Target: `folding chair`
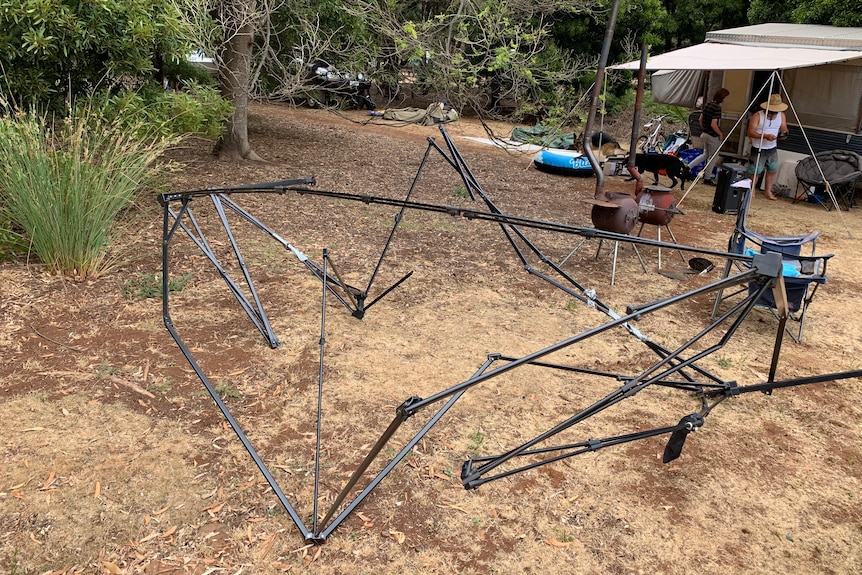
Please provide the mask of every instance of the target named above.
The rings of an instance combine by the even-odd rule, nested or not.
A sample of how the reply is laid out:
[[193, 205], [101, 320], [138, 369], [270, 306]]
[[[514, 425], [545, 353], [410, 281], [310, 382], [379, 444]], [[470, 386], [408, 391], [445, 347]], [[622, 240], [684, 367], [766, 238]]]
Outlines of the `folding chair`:
[[827, 209], [831, 209], [830, 199], [825, 195], [826, 181], [830, 184], [840, 207], [848, 210], [855, 205], [855, 191], [856, 183], [862, 180], [862, 156], [853, 151], [847, 150], [829, 150], [820, 152], [799, 161], [795, 169], [795, 174], [798, 182], [794, 202], [804, 199], [818, 203]]
[[[819, 286], [825, 283], [827, 262], [835, 254], [815, 255], [816, 241], [821, 232], [815, 231], [803, 235], [767, 236], [747, 229], [746, 223], [747, 211], [752, 195], [748, 189], [738, 212], [735, 227], [729, 241], [728, 252], [748, 256], [758, 253], [778, 252], [782, 254], [782, 277], [772, 291], [766, 291], [755, 304], [766, 308], [779, 320], [792, 320], [796, 326], [793, 330], [789, 322], [785, 322], [785, 330], [796, 343], [801, 343], [807, 310]], [[721, 290], [717, 292], [711, 318], [715, 318], [722, 302], [746, 291], [752, 295], [758, 286], [752, 283], [740, 290], [728, 294]], [[723, 277], [729, 277], [735, 266], [741, 268], [748, 265], [748, 260], [729, 260], [724, 267]], [[803, 249], [811, 252], [807, 255], [802, 255]]]

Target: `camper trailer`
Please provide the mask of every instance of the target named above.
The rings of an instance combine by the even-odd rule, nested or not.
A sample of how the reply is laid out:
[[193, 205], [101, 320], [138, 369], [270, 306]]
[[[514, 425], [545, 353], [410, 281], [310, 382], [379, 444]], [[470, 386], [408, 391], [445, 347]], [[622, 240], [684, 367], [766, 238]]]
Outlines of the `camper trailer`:
[[[726, 87], [732, 93], [723, 103], [723, 132], [730, 135], [722, 148], [722, 155], [742, 158], [746, 156], [744, 132], [748, 114], [772, 93], [780, 93], [792, 105], [787, 114], [791, 137], [780, 145], [783, 152], [803, 156], [826, 150], [845, 149], [862, 153], [862, 28], [846, 28], [818, 25], [769, 23], [706, 33], [705, 43], [647, 58], [647, 70], [651, 71], [652, 98], [657, 102], [694, 108], [699, 97], [706, 101], [719, 87]], [[635, 61], [614, 68], [636, 70], [640, 63]], [[810, 150], [800, 125], [812, 146]]]

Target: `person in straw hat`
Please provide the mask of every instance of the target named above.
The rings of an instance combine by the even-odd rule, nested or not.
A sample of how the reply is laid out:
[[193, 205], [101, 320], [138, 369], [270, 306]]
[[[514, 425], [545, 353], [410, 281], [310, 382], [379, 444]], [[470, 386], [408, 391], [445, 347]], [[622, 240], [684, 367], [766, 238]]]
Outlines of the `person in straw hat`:
[[771, 201], [777, 199], [771, 190], [779, 167], [777, 141], [786, 138], [789, 133], [784, 112], [789, 106], [781, 100], [781, 94], [772, 94], [768, 100], [760, 105], [761, 110], [752, 115], [748, 123], [747, 135], [751, 142], [750, 162], [747, 170], [753, 180], [766, 169], [764, 184], [764, 196]]

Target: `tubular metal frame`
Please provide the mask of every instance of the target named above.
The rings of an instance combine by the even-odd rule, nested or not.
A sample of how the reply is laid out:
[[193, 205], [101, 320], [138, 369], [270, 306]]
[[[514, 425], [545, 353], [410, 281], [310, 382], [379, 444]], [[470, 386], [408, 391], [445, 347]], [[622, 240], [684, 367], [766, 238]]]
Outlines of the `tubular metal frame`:
[[[307, 186], [313, 179], [289, 180], [264, 184], [162, 195], [163, 217], [162, 288], [164, 325], [306, 541], [322, 544], [468, 390], [488, 380], [528, 365], [589, 377], [603, 377], [622, 382], [619, 387], [531, 439], [501, 454], [468, 459], [462, 464], [461, 483], [467, 489], [591, 451], [660, 435], [670, 435], [664, 458], [665, 463], [679, 457], [687, 435], [701, 427], [713, 408], [730, 397], [753, 391], [767, 392], [780, 388], [862, 376], [860, 370], [779, 381], [775, 379], [788, 309], [780, 310], [768, 381], [742, 387], [710, 372], [700, 361], [726, 346], [762, 294], [771, 289], [776, 302], [786, 302], [779, 253], [745, 256], [576, 226], [504, 214], [489, 200], [441, 125], [448, 153], [430, 138], [426, 153], [405, 200], [313, 190]], [[320, 519], [319, 502], [326, 297], [331, 293], [356, 318], [410, 275], [405, 276], [368, 305], [363, 303], [403, 215], [408, 208], [446, 213], [453, 216], [496, 222], [526, 270], [607, 316], [610, 321], [519, 358], [491, 353], [472, 377], [426, 398], [410, 397], [396, 409], [394, 417]], [[178, 230], [185, 232], [210, 260], [253, 323], [272, 348], [278, 345], [229, 225], [224, 206], [289, 249], [322, 282], [320, 360], [312, 522], [310, 526], [303, 521], [180, 336], [169, 314], [169, 250]], [[625, 315], [619, 315], [542, 253], [521, 228], [529, 228], [699, 253], [746, 262], [745, 271], [684, 293], [658, 301], [627, 308]], [[323, 265], [318, 265], [251, 215], [230, 197], [238, 193], [282, 193], [290, 191], [401, 207], [365, 292], [341, 282], [326, 250], [323, 255]], [[654, 385], [694, 394], [700, 409], [682, 416], [677, 423], [608, 437], [554, 445], [549, 442], [557, 435]], [[675, 349], [665, 348], [636, 329], [633, 323], [655, 312], [665, 310], [691, 298], [754, 282], [758, 287]], [[617, 373], [547, 362], [544, 357], [618, 328], [624, 329], [656, 354], [654, 363], [639, 373]], [[432, 149], [438, 151], [461, 177], [472, 197], [480, 197], [490, 210], [482, 211], [413, 202], [409, 200]], [[190, 202], [197, 197], [211, 197], [240, 265], [250, 298], [219, 262], [191, 211]], [[420, 411], [442, 402], [424, 424], [375, 475], [365, 477], [404, 423]], [[526, 256], [534, 254], [557, 278], [533, 267]], [[364, 478], [364, 488], [356, 495], [349, 497]], [[696, 344], [707, 344], [698, 352]]]

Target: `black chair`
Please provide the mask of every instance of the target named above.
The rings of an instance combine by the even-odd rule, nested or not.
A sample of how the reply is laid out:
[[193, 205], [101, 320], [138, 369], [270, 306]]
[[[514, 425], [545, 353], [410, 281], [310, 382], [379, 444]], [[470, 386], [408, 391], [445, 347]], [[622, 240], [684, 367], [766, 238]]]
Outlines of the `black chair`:
[[[791, 322], [784, 323], [786, 331], [797, 344], [801, 342], [807, 310], [819, 286], [827, 281], [826, 269], [828, 261], [835, 254], [815, 255], [816, 241], [820, 233], [816, 231], [801, 235], [769, 236], [749, 230], [746, 225], [746, 217], [752, 194], [748, 189], [739, 209], [734, 230], [729, 241], [728, 252], [748, 256], [758, 253], [778, 252], [782, 254], [783, 273], [777, 285], [780, 289], [765, 292], [755, 304], [768, 309], [779, 320], [785, 317], [795, 323], [796, 329], [791, 329]], [[724, 289], [717, 292], [712, 314], [713, 319], [717, 316], [722, 302], [746, 291], [752, 295], [758, 286], [753, 283], [739, 290], [726, 294]], [[728, 277], [736, 266], [740, 269], [748, 264], [747, 260], [729, 260], [725, 266], [722, 277]], [[803, 250], [811, 252], [803, 256]]]
[[795, 173], [798, 182], [794, 202], [804, 199], [818, 203], [827, 209], [831, 209], [831, 201], [826, 192], [827, 181], [834, 193], [840, 207], [848, 210], [855, 205], [855, 198], [856, 182], [862, 182], [862, 156], [853, 151], [845, 150], [830, 150], [816, 153], [801, 160], [796, 164]]

